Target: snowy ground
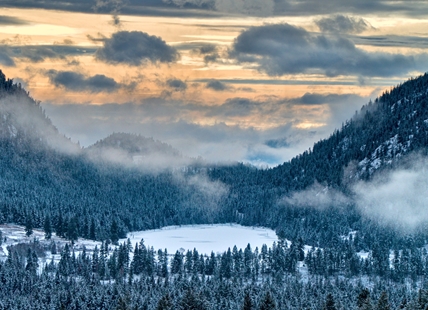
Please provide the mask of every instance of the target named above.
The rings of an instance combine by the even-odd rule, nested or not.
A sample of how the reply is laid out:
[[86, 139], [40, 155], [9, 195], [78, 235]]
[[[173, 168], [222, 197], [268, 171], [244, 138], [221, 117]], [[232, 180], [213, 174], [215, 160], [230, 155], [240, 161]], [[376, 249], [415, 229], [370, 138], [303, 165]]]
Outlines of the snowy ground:
[[[154, 250], [167, 248], [169, 254], [174, 254], [177, 250], [184, 251], [197, 249], [199, 253], [209, 255], [212, 251], [215, 253], [222, 253], [230, 247], [232, 249], [235, 244], [238, 249], [243, 249], [250, 243], [252, 250], [256, 247], [261, 248], [264, 243], [270, 248], [274, 241], [278, 240], [276, 233], [272, 230], [267, 228], [253, 227], [246, 227], [235, 224], [218, 224], [214, 225], [199, 225], [171, 226], [156, 230], [140, 231], [127, 234], [133, 245], [143, 239], [146, 246], [153, 246]], [[122, 238], [120, 242], [127, 241]]]
[[[60, 251], [69, 241], [63, 238], [58, 237], [54, 232], [50, 240], [45, 239], [43, 230], [34, 229], [32, 235], [28, 237], [25, 234], [25, 227], [13, 224], [5, 224], [0, 226], [0, 231], [2, 231], [3, 241], [0, 250], [0, 259], [5, 260], [8, 255], [8, 247], [13, 245], [22, 244], [30, 244], [36, 240], [40, 245], [40, 248], [45, 248], [45, 256], [39, 256], [41, 264], [49, 263], [53, 258], [55, 262], [58, 262], [60, 258]], [[100, 248], [101, 242], [83, 239], [79, 239], [76, 243], [75, 241], [73, 248], [76, 254], [80, 253], [83, 249], [84, 246], [89, 254], [91, 253], [97, 244]], [[52, 255], [50, 250], [54, 241], [58, 254]]]
[[[201, 225], [171, 226], [156, 230], [140, 231], [129, 233], [128, 236], [133, 246], [138, 243], [143, 239], [146, 246], [153, 247], [156, 251], [159, 249], [167, 249], [169, 254], [173, 254], [178, 250], [184, 251], [197, 249], [200, 254], [210, 255], [211, 251], [215, 253], [222, 253], [230, 247], [232, 249], [234, 245], [243, 249], [250, 243], [253, 250], [265, 244], [269, 247], [278, 239], [274, 231], [266, 228], [252, 227], [246, 227], [235, 224], [218, 224], [216, 225]], [[53, 234], [50, 240], [45, 240], [43, 231], [35, 229], [30, 237], [26, 237], [24, 227], [12, 224], [5, 224], [0, 226], [3, 236], [3, 243], [0, 248], [0, 260], [6, 260], [8, 253], [8, 246], [15, 245], [24, 243], [28, 244], [37, 240], [41, 247], [46, 249], [45, 255], [39, 257], [42, 263], [49, 263], [52, 258], [57, 262], [60, 260], [60, 251], [68, 241]], [[85, 248], [90, 255], [97, 244], [100, 248], [101, 242], [97, 242], [80, 238], [72, 247], [77, 255]], [[58, 254], [52, 255], [50, 250], [53, 241], [55, 242]], [[128, 241], [126, 239], [120, 239], [120, 243]], [[115, 248], [111, 244], [109, 248]]]

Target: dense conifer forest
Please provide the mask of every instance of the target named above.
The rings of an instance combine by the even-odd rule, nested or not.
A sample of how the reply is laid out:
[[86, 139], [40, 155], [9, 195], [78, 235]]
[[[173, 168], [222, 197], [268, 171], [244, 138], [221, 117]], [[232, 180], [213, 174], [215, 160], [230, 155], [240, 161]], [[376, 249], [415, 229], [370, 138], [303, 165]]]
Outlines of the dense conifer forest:
[[[40, 266], [37, 258], [43, 251], [35, 239], [25, 252], [10, 248], [8, 260], [0, 263], [0, 308], [9, 309], [427, 309], [428, 293], [425, 280], [428, 269], [426, 222], [406, 230], [381, 224], [378, 219], [364, 215], [353, 198], [353, 186], [359, 182], [370, 182], [382, 173], [407, 168], [415, 157], [425, 158], [428, 144], [428, 74], [396, 86], [365, 106], [328, 138], [318, 142], [309, 150], [276, 168], [260, 169], [240, 163], [226, 165], [206, 163], [200, 160], [152, 171], [137, 167], [145, 158], [142, 154], [137, 162], [126, 165], [106, 160], [101, 154], [108, 147], [119, 145], [126, 154], [137, 155], [147, 148], [182, 160], [181, 155], [170, 146], [135, 135], [115, 134], [87, 149], [82, 149], [60, 134], [35, 100], [23, 89], [0, 72], [0, 223], [14, 223], [25, 226], [30, 236], [33, 228], [43, 228], [47, 237], [53, 233], [70, 240], [70, 245], [60, 249], [61, 262]], [[243, 250], [232, 248], [222, 254], [200, 255], [196, 250], [187, 253], [158, 251], [145, 244], [117, 244], [128, 232], [174, 225], [233, 222], [248, 226], [265, 226], [276, 230], [280, 240], [270, 248], [253, 249], [250, 245]], [[330, 199], [321, 207], [315, 207], [307, 201], [296, 203], [296, 193], [314, 189], [320, 193], [333, 193], [347, 199]], [[79, 238], [103, 241], [103, 246], [92, 253], [73, 253], [73, 242]], [[302, 245], [308, 245], [313, 248], [304, 254]]]

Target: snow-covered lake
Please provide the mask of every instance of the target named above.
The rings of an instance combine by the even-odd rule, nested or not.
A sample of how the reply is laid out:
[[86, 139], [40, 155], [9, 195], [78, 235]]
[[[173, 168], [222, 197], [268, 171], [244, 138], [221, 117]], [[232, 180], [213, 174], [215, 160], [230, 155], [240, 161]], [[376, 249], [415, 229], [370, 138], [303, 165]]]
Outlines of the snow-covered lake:
[[[133, 246], [143, 238], [145, 246], [151, 246], [156, 250], [160, 249], [164, 250], [166, 248], [169, 254], [173, 254], [178, 250], [192, 250], [196, 248], [200, 254], [204, 254], [208, 255], [213, 251], [216, 253], [222, 253], [230, 247], [232, 249], [235, 244], [238, 249], [244, 249], [249, 242], [253, 251], [256, 247], [261, 248], [264, 243], [270, 248], [274, 241], [278, 240], [276, 233], [272, 230], [267, 228], [253, 227], [246, 227], [235, 224], [218, 224], [214, 225], [196, 225], [174, 226], [165, 227], [161, 229], [133, 232], [128, 234]], [[122, 239], [121, 242], [126, 241], [126, 239]]]

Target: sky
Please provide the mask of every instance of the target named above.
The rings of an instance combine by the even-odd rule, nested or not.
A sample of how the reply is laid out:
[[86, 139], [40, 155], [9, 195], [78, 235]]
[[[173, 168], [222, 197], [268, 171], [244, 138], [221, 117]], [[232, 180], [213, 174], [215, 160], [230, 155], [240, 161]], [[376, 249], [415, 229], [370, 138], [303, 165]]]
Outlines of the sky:
[[216, 162], [241, 161], [264, 167], [276, 165], [288, 160], [309, 148], [317, 141], [328, 136], [365, 104], [393, 86], [425, 72], [428, 66], [428, 1], [366, 0], [77, 0], [1, 0], [0, 5], [0, 69], [9, 77], [22, 84], [41, 105], [61, 133], [85, 148], [114, 132], [126, 132], [138, 134], [168, 143], [184, 155]]

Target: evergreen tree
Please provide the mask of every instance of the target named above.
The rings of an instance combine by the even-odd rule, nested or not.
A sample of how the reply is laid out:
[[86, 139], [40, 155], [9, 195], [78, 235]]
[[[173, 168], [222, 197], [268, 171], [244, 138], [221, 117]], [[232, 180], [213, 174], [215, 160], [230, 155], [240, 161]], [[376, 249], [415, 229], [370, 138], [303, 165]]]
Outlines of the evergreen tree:
[[33, 233], [33, 221], [31, 216], [29, 215], [28, 214], [26, 219], [25, 226], [25, 232], [27, 237], [31, 236]]
[[243, 303], [242, 310], [252, 310], [253, 308], [253, 303], [250, 296], [249, 292], [247, 291], [245, 294]]
[[48, 215], [47, 214], [44, 221], [44, 225], [45, 239], [50, 240], [52, 236], [52, 229], [51, 225], [50, 216]]
[[117, 243], [119, 239], [119, 230], [117, 222], [115, 219], [113, 219], [110, 230], [110, 240], [111, 240], [113, 244], [117, 244]]
[[160, 299], [157, 305], [156, 310], [172, 310], [173, 308], [173, 304], [170, 296], [169, 293], [167, 293]]
[[263, 300], [262, 300], [261, 304], [259, 308], [261, 310], [271, 310], [276, 309], [276, 306], [274, 301], [272, 297], [270, 292], [268, 291], [265, 295]]
[[390, 310], [391, 308], [388, 300], [388, 296], [387, 292], [383, 291], [378, 301], [376, 308], [376, 310]]
[[370, 297], [370, 293], [368, 289], [364, 288], [359, 294], [357, 298], [357, 309], [360, 310], [372, 310], [371, 300]]
[[195, 294], [192, 289], [188, 289], [182, 299], [180, 303], [179, 308], [181, 310], [207, 310], [208, 308], [205, 304], [204, 300], [200, 298], [200, 296]]
[[326, 301], [323, 310], [336, 310], [337, 308], [336, 309], [334, 298], [332, 294], [330, 292], [326, 297]]

